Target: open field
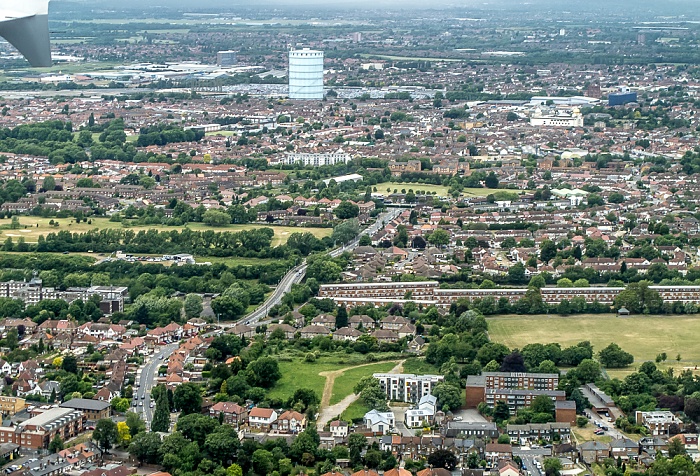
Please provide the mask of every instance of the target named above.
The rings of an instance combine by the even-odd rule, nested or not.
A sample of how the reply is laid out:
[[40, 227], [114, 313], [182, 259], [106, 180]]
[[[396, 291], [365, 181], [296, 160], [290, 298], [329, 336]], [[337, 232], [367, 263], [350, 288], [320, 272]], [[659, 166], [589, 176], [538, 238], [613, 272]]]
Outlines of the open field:
[[[414, 192], [421, 191], [431, 193], [435, 192], [436, 196], [447, 196], [449, 188], [445, 186], [441, 185], [414, 183], [402, 182], [388, 182], [375, 185], [378, 193], [387, 193], [387, 188], [391, 189], [392, 194], [395, 189], [399, 192], [403, 189], [407, 191], [411, 188]], [[464, 197], [483, 197], [503, 189], [475, 188], [464, 188], [461, 194]], [[516, 190], [512, 190], [512, 192], [520, 192]]]
[[388, 372], [395, 367], [396, 362], [382, 362], [366, 366], [348, 369], [335, 379], [329, 404], [334, 405], [353, 392], [354, 387], [362, 377], [369, 376], [375, 373], [383, 373]]
[[[596, 352], [613, 342], [634, 355], [636, 364], [627, 369], [608, 371], [611, 376], [623, 376], [634, 371], [636, 365], [649, 360], [654, 360], [657, 354], [664, 352], [668, 355], [667, 366], [690, 367], [700, 364], [700, 347], [697, 343], [697, 337], [700, 333], [700, 318], [695, 316], [686, 316], [668, 315], [619, 317], [611, 314], [592, 315], [584, 314], [566, 317], [556, 316], [509, 316], [488, 318], [489, 334], [492, 341], [502, 343], [512, 348], [520, 348], [529, 343], [559, 343], [564, 347], [586, 340], [592, 343]], [[680, 353], [681, 361], [676, 363], [675, 358]]]
[[[153, 229], [161, 231], [181, 230], [185, 226], [173, 227], [158, 225], [131, 225], [127, 227], [119, 222], [110, 222], [108, 218], [91, 218], [91, 223], [83, 222], [77, 224], [73, 218], [46, 218], [24, 216], [19, 217], [20, 229], [10, 229], [11, 218], [0, 219], [0, 235], [5, 239], [9, 237], [16, 239], [23, 236], [27, 242], [36, 242], [39, 236], [45, 236], [50, 233], [65, 230], [75, 233], [82, 233], [95, 229], [117, 229], [128, 228], [135, 231]], [[272, 241], [273, 246], [284, 244], [292, 233], [299, 232], [309, 232], [319, 238], [332, 234], [332, 228], [316, 228], [273, 226], [262, 224], [230, 225], [222, 227], [211, 227], [201, 223], [191, 223], [186, 225], [189, 229], [197, 231], [211, 230], [220, 231], [229, 231], [233, 232], [265, 227], [273, 229], [275, 235]], [[57, 222], [59, 226], [48, 225], [51, 220]]]
[[314, 362], [301, 362], [302, 358], [295, 358], [291, 361], [279, 361], [279, 367], [282, 377], [268, 395], [271, 398], [276, 398], [284, 400], [288, 399], [293, 396], [294, 392], [300, 388], [306, 388], [313, 389], [320, 401], [326, 378], [319, 375], [320, 372], [333, 371], [349, 366], [346, 364], [338, 364], [336, 359], [319, 358]]
[[294, 392], [300, 388], [311, 388], [321, 400], [327, 377], [319, 373], [332, 372], [343, 373], [336, 376], [332, 394], [332, 403], [336, 403], [351, 393], [356, 382], [364, 376], [379, 372], [388, 371], [396, 366], [396, 361], [379, 362], [367, 364], [361, 356], [348, 357], [347, 354], [323, 355], [314, 362], [305, 362], [303, 355], [294, 356], [290, 359], [280, 358], [279, 367], [282, 377], [269, 393], [270, 398], [285, 400], [293, 396]]

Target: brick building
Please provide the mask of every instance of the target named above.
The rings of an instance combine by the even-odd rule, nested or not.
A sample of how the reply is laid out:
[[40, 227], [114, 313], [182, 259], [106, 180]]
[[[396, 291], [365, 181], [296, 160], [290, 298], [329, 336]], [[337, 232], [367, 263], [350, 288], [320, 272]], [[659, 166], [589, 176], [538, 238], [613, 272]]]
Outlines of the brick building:
[[25, 449], [47, 449], [51, 440], [58, 435], [65, 441], [83, 432], [85, 418], [82, 411], [66, 408], [51, 408], [13, 427], [0, 427], [0, 443], [14, 443]]

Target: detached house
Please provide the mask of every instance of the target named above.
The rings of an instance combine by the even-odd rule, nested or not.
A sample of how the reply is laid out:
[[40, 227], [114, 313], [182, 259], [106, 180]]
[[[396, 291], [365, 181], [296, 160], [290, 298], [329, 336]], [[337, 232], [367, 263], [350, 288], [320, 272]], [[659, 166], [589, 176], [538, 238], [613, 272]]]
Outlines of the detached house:
[[225, 423], [234, 425], [237, 428], [245, 423], [247, 416], [247, 411], [244, 407], [232, 402], [218, 402], [210, 408], [209, 413], [212, 418], [219, 418], [219, 415], [223, 415], [223, 419]]
[[248, 416], [249, 426], [256, 429], [268, 431], [277, 420], [278, 416], [275, 410], [257, 407], [253, 407], [250, 411]]
[[306, 425], [306, 417], [302, 414], [298, 412], [288, 410], [281, 414], [277, 419], [277, 429], [282, 432], [298, 433], [303, 431]]

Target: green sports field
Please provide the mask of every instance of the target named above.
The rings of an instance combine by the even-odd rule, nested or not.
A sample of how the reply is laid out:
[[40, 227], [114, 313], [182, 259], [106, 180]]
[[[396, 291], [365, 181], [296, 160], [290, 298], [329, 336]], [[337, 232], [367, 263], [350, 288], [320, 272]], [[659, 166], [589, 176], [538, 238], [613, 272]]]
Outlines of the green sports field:
[[[19, 217], [20, 228], [16, 229], [10, 229], [11, 218], [0, 219], [0, 237], [4, 240], [10, 236], [15, 241], [20, 237], [24, 237], [26, 242], [36, 242], [41, 235], [45, 236], [49, 233], [65, 230], [75, 233], [82, 233], [95, 229], [116, 229], [127, 228], [124, 224], [117, 222], [112, 222], [107, 218], [90, 218], [91, 223], [84, 222], [76, 223], [74, 218], [44, 218], [29, 216], [23, 216]], [[219, 231], [229, 231], [234, 232], [256, 228], [269, 227], [275, 232], [272, 242], [273, 247], [284, 244], [292, 233], [299, 232], [309, 232], [319, 238], [332, 234], [332, 228], [291, 227], [285, 226], [271, 226], [263, 224], [229, 225], [221, 227], [213, 227], [200, 223], [191, 223], [186, 226], [191, 230], [198, 231], [210, 230]], [[135, 231], [154, 229], [161, 231], [179, 230], [185, 226], [141, 225], [129, 225], [128, 228]], [[50, 221], [57, 222], [58, 226], [49, 225]]]
[[[700, 316], [692, 316], [659, 315], [620, 317], [610, 314], [603, 315], [547, 316], [509, 316], [488, 318], [489, 334], [492, 341], [502, 343], [512, 348], [521, 348], [530, 343], [559, 343], [564, 347], [586, 340], [592, 343], [596, 352], [613, 342], [634, 355], [636, 365], [649, 360], [653, 361], [658, 354], [665, 352], [668, 357], [667, 365], [673, 365], [676, 369], [700, 366], [700, 345], [697, 340], [700, 333]], [[680, 363], [675, 360], [679, 353], [681, 357]]]

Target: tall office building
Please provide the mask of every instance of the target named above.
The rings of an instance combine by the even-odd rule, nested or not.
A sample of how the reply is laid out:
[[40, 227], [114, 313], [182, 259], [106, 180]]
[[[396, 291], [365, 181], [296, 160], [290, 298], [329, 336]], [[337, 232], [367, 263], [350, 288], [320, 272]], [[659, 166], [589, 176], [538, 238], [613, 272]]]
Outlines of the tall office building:
[[289, 99], [295, 99], [305, 100], [312, 99], [323, 99], [323, 52], [305, 48], [301, 50], [293, 50], [289, 52]]

